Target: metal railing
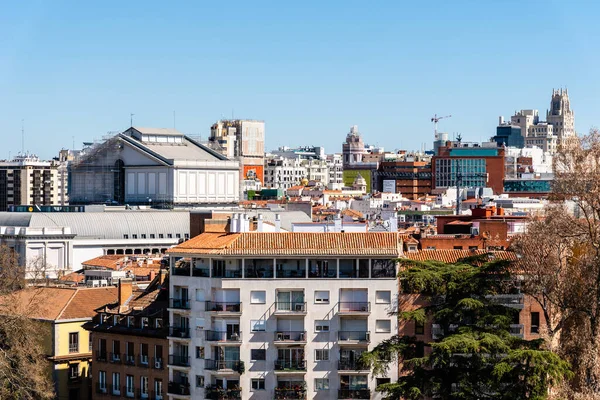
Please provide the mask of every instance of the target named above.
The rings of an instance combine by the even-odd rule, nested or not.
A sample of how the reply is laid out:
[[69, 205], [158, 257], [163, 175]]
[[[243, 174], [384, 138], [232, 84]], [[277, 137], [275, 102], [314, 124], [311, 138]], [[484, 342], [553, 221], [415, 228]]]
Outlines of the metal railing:
[[301, 400], [306, 399], [306, 389], [278, 388], [275, 388], [275, 399], [288, 399]]
[[285, 270], [277, 270], [276, 273], [276, 278], [306, 278], [306, 273], [305, 269], [297, 270], [287, 270], [283, 269]]
[[276, 331], [275, 333], [274, 340], [280, 342], [302, 342], [306, 341], [306, 331]]
[[295, 371], [306, 371], [306, 360], [275, 360], [274, 365], [274, 370], [279, 371], [284, 371], [288, 370]]
[[242, 308], [242, 302], [221, 302], [205, 301], [205, 311], [212, 312], [233, 312], [237, 313], [241, 312]]
[[79, 347], [78, 343], [74, 344], [69, 344], [69, 353], [78, 353], [79, 351]]
[[190, 387], [189, 383], [185, 383], [175, 382], [169, 381], [168, 386], [168, 392], [169, 394], [182, 395], [190, 395]]
[[226, 389], [213, 386], [205, 388], [205, 394], [204, 398], [208, 400], [228, 400], [241, 399], [241, 389]]
[[352, 360], [354, 361], [346, 360], [342, 360], [338, 361], [338, 371], [366, 371], [370, 369], [366, 364], [358, 360]]
[[122, 396], [126, 397], [127, 398], [134, 398], [135, 396], [135, 390], [134, 386], [126, 387], [128, 386], [123, 386], [122, 391]]
[[362, 399], [369, 400], [371, 397], [371, 393], [369, 389], [340, 389], [338, 392], [338, 399]]
[[135, 355], [133, 354], [128, 354], [126, 353], [122, 355], [122, 362], [127, 365], [135, 365]]
[[186, 338], [190, 338], [190, 331], [189, 327], [174, 326], [170, 326], [172, 327], [169, 327], [169, 337]]
[[154, 357], [153, 359], [152, 357], [152, 365], [151, 363], [152, 368], [161, 370], [164, 369], [164, 363], [162, 358], [158, 358]]
[[191, 270], [189, 266], [185, 266], [187, 267], [176, 267], [172, 268], [172, 271], [173, 275], [178, 276], [190, 276], [190, 272]]
[[108, 387], [105, 381], [102, 385], [98, 382], [96, 382], [96, 393], [103, 394], [107, 394], [108, 392]]
[[339, 331], [338, 334], [338, 340], [341, 341], [348, 341], [369, 342], [370, 340], [370, 332], [368, 331]]
[[111, 384], [109, 387], [109, 394], [110, 394], [114, 396], [120, 396], [121, 394], [121, 390], [119, 386], [116, 386]]
[[108, 357], [108, 353], [105, 351], [96, 351], [96, 361], [99, 361], [106, 362]]
[[192, 271], [192, 276], [197, 277], [210, 277], [210, 268], [193, 268]]
[[370, 312], [371, 308], [370, 302], [338, 302], [338, 313], [364, 312]]
[[170, 308], [181, 309], [190, 309], [190, 303], [189, 299], [176, 298], [172, 298], [170, 299], [169, 300], [169, 306]]
[[204, 362], [204, 368], [207, 370], [228, 370], [239, 371], [243, 368], [244, 362], [237, 360], [218, 360], [206, 359]]
[[164, 400], [165, 394], [165, 393], [161, 391], [162, 392], [151, 391], [150, 393], [150, 397], [148, 397], [152, 400]]
[[188, 367], [190, 366], [190, 356], [172, 355], [173, 354], [169, 355], [169, 365]]
[[291, 313], [298, 312], [305, 313], [307, 309], [306, 306], [307, 303], [298, 301], [299, 302], [275, 302], [275, 311], [280, 312], [287, 312]]
[[118, 363], [120, 364], [122, 359], [120, 353], [109, 353], [109, 362], [114, 363]]
[[241, 332], [235, 332], [219, 331], [209, 330], [205, 332], [205, 341], [226, 342], [241, 342]]
[[148, 355], [140, 354], [138, 357], [138, 366], [145, 367], [149, 367], [149, 357]]

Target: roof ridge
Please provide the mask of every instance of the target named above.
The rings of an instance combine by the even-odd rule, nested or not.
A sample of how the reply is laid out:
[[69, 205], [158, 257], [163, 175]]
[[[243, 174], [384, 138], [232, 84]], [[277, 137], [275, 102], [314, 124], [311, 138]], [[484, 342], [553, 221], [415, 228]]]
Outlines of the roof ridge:
[[65, 305], [58, 314], [55, 320], [59, 320], [62, 318], [60, 318], [63, 314], [79, 292], [79, 288], [73, 288], [73, 294], [70, 298]]

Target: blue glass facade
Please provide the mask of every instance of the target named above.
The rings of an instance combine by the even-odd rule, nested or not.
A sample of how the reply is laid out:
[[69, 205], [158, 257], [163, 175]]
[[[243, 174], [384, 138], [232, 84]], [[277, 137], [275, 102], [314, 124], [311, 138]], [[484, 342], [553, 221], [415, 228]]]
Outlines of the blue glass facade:
[[525, 180], [504, 180], [504, 191], [508, 193], [511, 192], [520, 192], [543, 193], [549, 193], [551, 190], [552, 180], [543, 180], [527, 179]]
[[[464, 159], [459, 158], [455, 159], [435, 159], [436, 166], [435, 181], [436, 187], [449, 187], [456, 186], [456, 179], [457, 169], [459, 166], [462, 177], [462, 182], [461, 186], [466, 187], [483, 187], [487, 186], [486, 160], [482, 158], [466, 158]], [[494, 149], [477, 149], [480, 150], [496, 150]]]
[[524, 147], [524, 139], [521, 133], [521, 128], [517, 126], [507, 125], [503, 126], [498, 126], [496, 132], [496, 136], [492, 137], [492, 141], [496, 142], [499, 146], [503, 145], [506, 146], [522, 148]]

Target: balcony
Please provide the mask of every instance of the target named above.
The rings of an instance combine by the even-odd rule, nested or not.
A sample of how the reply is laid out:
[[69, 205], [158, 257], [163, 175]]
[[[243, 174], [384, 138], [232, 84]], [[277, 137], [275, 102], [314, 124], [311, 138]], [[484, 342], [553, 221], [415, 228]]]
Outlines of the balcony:
[[306, 344], [306, 331], [276, 331], [274, 338], [274, 344], [279, 345], [289, 345]]
[[338, 314], [347, 315], [369, 315], [371, 309], [370, 302], [338, 302]]
[[96, 361], [105, 362], [107, 361], [108, 357], [108, 353], [105, 351], [96, 351]]
[[245, 365], [243, 361], [235, 360], [219, 360], [206, 359], [204, 362], [204, 369], [214, 371], [233, 371], [242, 374], [245, 370]]
[[306, 371], [306, 360], [275, 360], [274, 365], [274, 371], [279, 372], [298, 372], [302, 373]]
[[120, 364], [122, 359], [121, 360], [121, 355], [118, 353], [109, 353], [109, 362], [117, 364]]
[[228, 342], [232, 343], [237, 344], [241, 343], [241, 332], [237, 332], [217, 331], [210, 330], [205, 332], [205, 340], [212, 342]]
[[228, 400], [241, 399], [241, 389], [238, 388], [234, 389], [226, 389], [213, 385], [205, 388], [205, 394], [204, 398], [212, 400]]
[[109, 388], [109, 394], [110, 394], [114, 396], [121, 396], [121, 388], [118, 386], [110, 385]]
[[371, 393], [369, 389], [340, 389], [338, 392], [338, 399], [360, 399], [369, 400], [371, 397]]
[[306, 389], [301, 387], [296, 388], [275, 388], [275, 399], [298, 400], [302, 400], [306, 399]]
[[306, 302], [275, 302], [275, 314], [278, 315], [291, 315], [289, 314], [305, 315], [307, 311]]
[[338, 331], [338, 344], [343, 346], [344, 342], [353, 344], [354, 343], [370, 343], [370, 331]]
[[499, 295], [490, 296], [489, 298], [491, 302], [520, 310], [524, 309], [524, 294], [503, 294]]
[[185, 267], [176, 267], [172, 268], [172, 274], [175, 276], [190, 276], [191, 268], [190, 270], [189, 264]]
[[182, 383], [169, 381], [168, 386], [168, 394], [178, 395], [183, 396], [188, 396], [191, 394], [190, 391], [190, 387], [189, 383]]
[[207, 266], [207, 268], [193, 268], [192, 271], [192, 276], [197, 277], [210, 277], [210, 270]]
[[338, 362], [338, 371], [369, 371], [370, 369], [366, 364], [357, 360], [349, 361], [351, 360], [341, 360], [339, 361]]
[[169, 332], [168, 336], [174, 338], [186, 338], [184, 339], [190, 338], [190, 329], [187, 327], [176, 326], [172, 326], [170, 327], [169, 328]]
[[169, 308], [175, 309], [188, 310], [191, 308], [189, 299], [176, 298], [172, 298], [170, 299], [169, 300]]
[[188, 367], [190, 367], [190, 356], [172, 355], [173, 354], [169, 355], [169, 360], [168, 364], [171, 366]]
[[134, 366], [135, 364], [135, 358], [134, 354], [123, 354], [122, 357], [123, 363], [126, 365]]
[[206, 301], [205, 304], [205, 311], [210, 312], [221, 314], [227, 314], [231, 315], [236, 314], [241, 314], [242, 308], [242, 302], [220, 302]]
[[151, 395], [149, 391], [147, 389], [146, 392], [141, 392], [143, 391], [139, 388], [137, 389], [136, 390], [136, 399], [154, 399], [152, 396], [152, 398], [150, 397]]

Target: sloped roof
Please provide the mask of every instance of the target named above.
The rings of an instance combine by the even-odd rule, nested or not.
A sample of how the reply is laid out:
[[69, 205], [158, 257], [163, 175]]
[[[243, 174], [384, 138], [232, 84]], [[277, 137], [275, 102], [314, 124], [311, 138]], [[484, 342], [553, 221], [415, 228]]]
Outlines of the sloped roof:
[[397, 257], [400, 253], [399, 244], [400, 236], [396, 233], [385, 232], [355, 233], [305, 233], [283, 232], [278, 233], [264, 232], [250, 232], [246, 233], [222, 234], [216, 233], [204, 233], [169, 250], [168, 253], [206, 254], [252, 256], [293, 255], [301, 256], [308, 255], [381, 255]]
[[[8, 296], [5, 298], [18, 303], [19, 307], [23, 309], [27, 309], [27, 313], [31, 318], [54, 321], [91, 318], [96, 314], [95, 309], [109, 303], [114, 303], [117, 299], [117, 287], [89, 288], [38, 287], [25, 289]], [[29, 308], [30, 304], [34, 307]]]
[[173, 128], [160, 128], [144, 127], [139, 127], [137, 126], [132, 128], [143, 134], [151, 134], [164, 135], [183, 136], [183, 133]]
[[123, 255], [104, 255], [82, 262], [82, 266], [93, 267], [98, 267], [111, 269], [116, 270], [119, 263], [127, 257]]
[[490, 260], [498, 260], [517, 261], [518, 259], [516, 253], [509, 251], [498, 251], [476, 250], [467, 250], [451, 249], [445, 250], [423, 249], [418, 251], [405, 253], [404, 256], [409, 259], [419, 261], [438, 261], [446, 263], [455, 263], [459, 260], [464, 258], [489, 254]]

